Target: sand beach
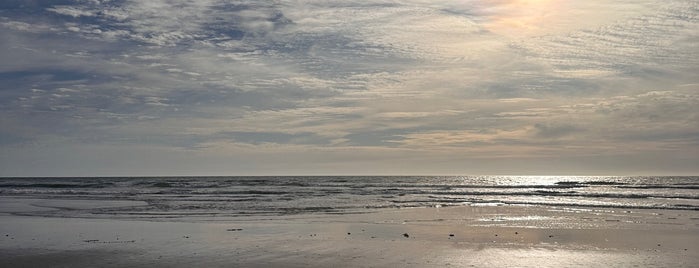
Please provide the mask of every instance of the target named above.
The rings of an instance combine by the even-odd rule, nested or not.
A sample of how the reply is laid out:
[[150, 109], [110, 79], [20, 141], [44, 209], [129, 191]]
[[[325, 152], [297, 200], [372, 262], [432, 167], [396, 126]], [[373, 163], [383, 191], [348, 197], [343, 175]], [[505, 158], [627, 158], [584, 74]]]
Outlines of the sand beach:
[[[0, 213], [0, 257], [4, 267], [450, 267], [696, 267], [699, 262], [699, 213], [692, 211], [586, 209], [529, 206], [464, 206], [373, 210], [360, 213], [334, 215], [330, 214], [307, 214], [288, 216], [245, 216], [221, 218], [135, 219], [110, 219], [21, 216], [20, 210], [43, 209], [32, 205], [41, 203], [42, 199], [2, 198]], [[68, 200], [62, 210], [94, 205], [88, 201]]]

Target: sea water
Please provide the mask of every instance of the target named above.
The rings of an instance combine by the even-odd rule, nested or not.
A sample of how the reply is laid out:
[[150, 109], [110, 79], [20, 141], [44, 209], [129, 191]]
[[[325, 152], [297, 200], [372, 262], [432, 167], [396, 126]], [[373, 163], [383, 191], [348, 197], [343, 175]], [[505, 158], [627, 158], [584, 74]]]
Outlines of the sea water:
[[[0, 178], [0, 197], [44, 200], [41, 204], [49, 209], [22, 210], [22, 215], [140, 218], [217, 217], [262, 216], [308, 214], [337, 214], [362, 213], [388, 208], [462, 206], [537, 206], [577, 208], [645, 209], [674, 210], [699, 210], [699, 177], [640, 176], [391, 176], [278, 176], [252, 177], [108, 177], [80, 178], [65, 177], [55, 178]], [[70, 201], [96, 204], [77, 206], [60, 205]]]

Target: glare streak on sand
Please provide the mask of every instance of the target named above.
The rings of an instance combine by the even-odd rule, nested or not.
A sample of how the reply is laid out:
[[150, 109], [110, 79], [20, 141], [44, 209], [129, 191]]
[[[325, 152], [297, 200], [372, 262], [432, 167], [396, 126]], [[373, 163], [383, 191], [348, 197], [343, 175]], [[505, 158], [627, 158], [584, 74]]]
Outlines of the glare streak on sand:
[[[295, 267], [440, 267], [448, 266], [508, 267], [588, 267], [592, 265], [606, 267], [695, 267], [699, 260], [699, 213], [691, 211], [578, 209], [531, 206], [464, 206], [433, 208], [387, 209], [358, 214], [308, 214], [288, 216], [248, 216], [218, 219], [179, 218], [176, 222], [165, 219], [144, 220], [96, 219], [17, 216], [17, 211], [32, 205], [20, 206], [22, 198], [0, 204], [0, 260], [9, 267]], [[75, 201], [62, 203], [84, 206]]]

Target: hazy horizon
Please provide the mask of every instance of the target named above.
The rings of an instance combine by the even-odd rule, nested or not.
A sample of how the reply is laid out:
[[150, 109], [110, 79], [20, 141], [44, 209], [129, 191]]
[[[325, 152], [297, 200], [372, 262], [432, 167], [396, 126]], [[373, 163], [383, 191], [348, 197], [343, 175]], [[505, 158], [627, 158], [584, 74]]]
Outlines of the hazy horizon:
[[448, 175], [489, 174], [516, 175], [699, 175], [699, 2], [687, 0], [588, 0], [510, 0], [480, 1], [370, 0], [357, 3], [335, 0], [296, 1], [204, 0], [71, 0], [49, 1], [10, 0], [0, 3], [0, 176], [161, 176], [340, 175]]

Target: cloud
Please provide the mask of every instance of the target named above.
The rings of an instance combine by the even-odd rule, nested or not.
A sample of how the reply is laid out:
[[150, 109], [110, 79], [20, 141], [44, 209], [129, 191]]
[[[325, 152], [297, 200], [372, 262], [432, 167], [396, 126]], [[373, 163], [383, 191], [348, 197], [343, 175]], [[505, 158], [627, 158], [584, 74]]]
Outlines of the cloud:
[[543, 124], [539, 123], [534, 125], [536, 132], [537, 137], [544, 138], [559, 138], [574, 134], [575, 133], [581, 130], [573, 125], [565, 124], [554, 125], [548, 124]]
[[[361, 1], [281, 1], [267, 2], [238, 0], [172, 1], [75, 1], [6, 1], [0, 4], [0, 118], [3, 128], [0, 145], [32, 158], [51, 146], [55, 152], [73, 149], [92, 156], [96, 151], [88, 148], [107, 148], [122, 156], [118, 146], [151, 148], [155, 151], [195, 153], [209, 161], [216, 156], [273, 162], [282, 159], [322, 163], [324, 169], [338, 168], [341, 162], [366, 164], [367, 155], [374, 154], [409, 161], [423, 160], [440, 167], [458, 169], [460, 160], [496, 158], [511, 161], [541, 157], [589, 157], [593, 155], [674, 153], [688, 159], [696, 156], [697, 86], [699, 6], [695, 1], [510, 1]], [[377, 157], [376, 169], [396, 167], [395, 162]], [[305, 151], [309, 156], [288, 157]], [[10, 159], [7, 165], [22, 165]]]
[[594, 28], [583, 29], [564, 35], [544, 36], [540, 38], [540, 42], [518, 42], [515, 47], [523, 49], [523, 53], [539, 58], [553, 67], [555, 72], [564, 77], [584, 77], [603, 78], [614, 76], [648, 77], [675, 76], [677, 70], [696, 70], [697, 62], [697, 50], [690, 40], [696, 38], [699, 33], [695, 29], [697, 4], [690, 1], [676, 1], [668, 4], [655, 6], [656, 12], [645, 12], [630, 18]]

